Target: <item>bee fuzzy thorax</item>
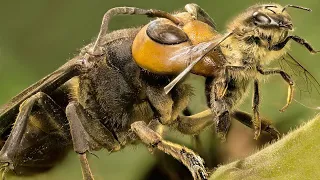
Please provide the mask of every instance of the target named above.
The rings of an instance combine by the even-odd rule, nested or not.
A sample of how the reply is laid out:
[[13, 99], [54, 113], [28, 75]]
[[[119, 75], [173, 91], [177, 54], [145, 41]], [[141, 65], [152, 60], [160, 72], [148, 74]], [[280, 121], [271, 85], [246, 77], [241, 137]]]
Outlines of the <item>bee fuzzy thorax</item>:
[[[238, 36], [235, 36], [230, 38], [221, 44], [221, 49], [226, 58], [228, 63], [231, 65], [236, 66], [240, 66], [252, 64], [267, 65], [274, 60], [275, 60], [283, 56], [288, 51], [290, 47], [290, 46], [289, 42], [283, 49], [277, 51], [273, 51], [269, 50], [268, 45], [264, 46], [255, 42], [248, 42], [248, 40], [253, 35], [247, 35], [242, 37]], [[270, 37], [275, 37], [278, 35], [273, 35]]]

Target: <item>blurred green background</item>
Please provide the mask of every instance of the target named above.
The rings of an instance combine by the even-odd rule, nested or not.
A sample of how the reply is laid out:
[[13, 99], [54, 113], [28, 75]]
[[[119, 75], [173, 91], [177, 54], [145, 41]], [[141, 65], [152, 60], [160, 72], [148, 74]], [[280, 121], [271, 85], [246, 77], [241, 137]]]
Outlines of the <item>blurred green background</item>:
[[[252, 0], [233, 1], [217, 0], [213, 1], [203, 0], [196, 1], [174, 0], [146, 1], [120, 0], [116, 1], [104, 0], [87, 1], [83, 0], [53, 1], [46, 0], [30, 1], [15, 0], [9, 1], [0, 0], [0, 80], [1, 84], [0, 93], [0, 104], [4, 104], [12, 97], [28, 86], [54, 70], [78, 53], [79, 49], [91, 41], [98, 34], [102, 16], [108, 9], [118, 6], [134, 6], [142, 8], [151, 8], [164, 10], [169, 12], [182, 9], [186, 3], [197, 3], [206, 10], [217, 23], [219, 32], [223, 32], [227, 23], [236, 15], [257, 2]], [[96, 179], [115, 179], [134, 180], [145, 179], [147, 174], [160, 159], [151, 155], [145, 147], [140, 145], [135, 147], [127, 147], [122, 151], [109, 155], [106, 151], [94, 153], [100, 157], [90, 156], [89, 159]], [[287, 86], [279, 76], [269, 78], [262, 86], [261, 115], [273, 120], [276, 126], [282, 133], [286, 132], [314, 116], [318, 112], [306, 108], [296, 103], [290, 106], [286, 112], [282, 113], [278, 111], [285, 103], [287, 90]], [[206, 150], [210, 157], [217, 158], [219, 164], [235, 158], [241, 158], [251, 153], [257, 147], [263, 143], [256, 143], [253, 139], [252, 131], [236, 122], [234, 122], [230, 136], [239, 137], [221, 145], [214, 142], [214, 146]], [[314, 12], [310, 13], [292, 9], [289, 10], [296, 28], [295, 34], [307, 39], [314, 47], [320, 49], [320, 39], [318, 34], [320, 30], [319, 18], [320, 14], [320, 2], [316, 0], [294, 1], [282, 0], [273, 2], [284, 5], [295, 4], [311, 8]], [[27, 179], [81, 179], [81, 174], [79, 162], [75, 153], [71, 152], [63, 162], [48, 172], [29, 177]], [[307, 50], [292, 42], [292, 53], [320, 81], [320, 55], [310, 55]], [[122, 16], [114, 19], [111, 23], [111, 30], [140, 25], [149, 22], [147, 18], [139, 16]], [[203, 78], [191, 77], [189, 82], [196, 84], [198, 91], [190, 107], [192, 114], [205, 109], [205, 102], [203, 94]], [[177, 133], [173, 133], [173, 141], [185, 144], [190, 146], [190, 138]], [[251, 112], [251, 93], [247, 99], [239, 108]], [[213, 138], [211, 130], [206, 135], [202, 135], [205, 142], [210, 142]], [[10, 179], [25, 179], [21, 177], [10, 177]]]

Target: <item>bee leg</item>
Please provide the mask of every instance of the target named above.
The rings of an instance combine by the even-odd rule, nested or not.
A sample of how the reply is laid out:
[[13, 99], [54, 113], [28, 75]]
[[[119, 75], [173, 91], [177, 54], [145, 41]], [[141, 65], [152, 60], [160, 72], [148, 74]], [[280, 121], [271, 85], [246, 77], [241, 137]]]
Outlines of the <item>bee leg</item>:
[[[191, 116], [185, 116], [179, 115], [177, 123], [178, 123], [177, 128], [181, 133], [191, 135], [196, 135], [200, 132], [205, 128], [213, 124], [214, 115], [210, 109], [206, 110]], [[237, 120], [247, 126], [251, 128], [253, 128], [253, 119], [251, 115], [247, 113], [240, 111], [234, 111], [229, 115]], [[278, 130], [273, 126], [271, 121], [267, 119], [261, 117], [261, 130], [266, 132], [270, 134], [272, 138], [276, 139], [280, 137], [280, 134]]]
[[120, 149], [120, 146], [116, 139], [113, 137], [112, 133], [108, 130], [97, 120], [90, 119], [86, 112], [80, 104], [76, 102], [70, 102], [66, 108], [66, 115], [70, 125], [70, 129], [73, 145], [74, 150], [79, 156], [80, 161], [82, 170], [83, 178], [87, 180], [94, 179], [89, 166], [88, 161], [86, 157], [86, 153], [92, 150], [100, 149], [102, 146], [110, 151], [115, 151]]
[[210, 25], [211, 27], [216, 28], [216, 25], [214, 21], [207, 13], [207, 12], [198, 5], [194, 3], [190, 3], [185, 6], [185, 10], [193, 16], [198, 20], [202, 21]]
[[312, 53], [316, 53], [320, 52], [320, 51], [314, 50], [314, 48], [304, 39], [298, 36], [288, 36], [284, 41], [271, 47], [270, 46], [270, 50], [278, 51], [279, 50], [283, 49], [289, 40], [291, 40], [291, 39], [298, 43], [302, 45], [306, 48]]
[[207, 127], [213, 124], [215, 122], [213, 121], [214, 117], [213, 114], [210, 109], [201, 112], [190, 116], [186, 116], [180, 115], [176, 121], [177, 125], [175, 126], [177, 130], [184, 134], [193, 135], [191, 138], [194, 149], [195, 147], [196, 152], [200, 154], [204, 159], [208, 159], [206, 156], [208, 155], [205, 153], [204, 148], [199, 135], [200, 132]]
[[258, 79], [254, 80], [254, 88], [253, 105], [252, 107], [253, 111], [253, 120], [254, 134], [254, 139], [256, 139], [257, 140], [260, 135], [261, 131], [261, 122], [259, 110], [260, 99], [259, 84]]
[[142, 142], [168, 154], [180, 161], [188, 168], [192, 175], [195, 180], [203, 180], [208, 178], [206, 170], [203, 164], [205, 164], [204, 163], [203, 159], [191, 150], [183, 146], [163, 140], [161, 136], [150, 128], [148, 127], [144, 121], [138, 121], [131, 124], [131, 128], [134, 133], [140, 138]]
[[216, 131], [218, 136], [221, 140], [222, 142], [226, 141], [226, 137], [230, 127], [231, 123], [231, 121], [229, 111], [224, 111], [223, 113], [216, 117], [215, 121], [216, 123]]
[[215, 80], [215, 87], [214, 85], [215, 93], [215, 99], [217, 100], [221, 100], [225, 95], [228, 88], [229, 77], [228, 76], [228, 69], [226, 69], [225, 72], [225, 76], [221, 77], [217, 77]]
[[210, 109], [208, 109], [206, 110], [191, 116], [185, 116], [181, 115], [178, 117], [177, 124], [177, 130], [184, 134], [194, 135], [199, 134], [200, 131], [214, 123], [213, 118], [214, 120], [214, 116]]
[[[249, 114], [245, 112], [239, 111], [235, 111], [231, 113], [231, 116], [243, 124], [251, 128], [253, 128], [253, 117]], [[270, 134], [273, 139], [278, 139], [280, 136], [280, 132], [272, 125], [271, 121], [268, 120], [264, 118], [260, 117], [261, 123], [261, 130], [266, 132]]]
[[291, 103], [293, 99], [294, 83], [294, 82], [289, 75], [285, 72], [281, 70], [276, 69], [272, 70], [264, 70], [260, 68], [262, 67], [257, 67], [258, 72], [262, 74], [263, 75], [267, 75], [280, 74], [284, 80], [288, 83], [288, 93], [286, 105], [282, 108], [279, 110], [282, 112], [284, 112]]
[[109, 10], [104, 14], [101, 26], [100, 31], [91, 51], [90, 54], [95, 55], [102, 55], [103, 53], [102, 49], [99, 49], [101, 46], [103, 42], [102, 42], [104, 38], [108, 31], [108, 27], [110, 19], [115, 16], [118, 15], [126, 15], [124, 14], [133, 15], [146, 15], [150, 17], [159, 17], [166, 18], [170, 20], [176, 24], [181, 24], [181, 21], [177, 18], [169, 13], [163, 11], [151, 9], [142, 9], [134, 7], [116, 7]]
[[223, 92], [222, 94], [220, 93], [225, 91], [226, 85], [225, 83], [221, 83], [223, 78], [213, 81], [213, 86], [210, 99], [210, 104], [212, 112], [215, 114], [213, 121], [215, 122], [216, 132], [221, 141], [226, 141], [226, 137], [230, 127], [231, 123], [230, 113], [229, 113], [233, 102], [232, 101], [230, 97], [225, 97]]
[[[22, 146], [24, 137], [27, 129], [28, 123], [33, 123], [36, 121], [28, 121], [32, 110], [34, 106], [38, 106], [41, 110], [48, 114], [49, 118], [49, 122], [45, 121], [40, 122], [40, 126], [38, 128], [43, 131], [47, 130], [54, 131], [51, 129], [57, 130], [60, 135], [59, 140], [63, 143], [61, 140], [64, 139], [67, 147], [67, 142], [69, 138], [69, 135], [67, 126], [67, 122], [64, 111], [47, 95], [44, 93], [40, 92], [25, 100], [20, 106], [19, 112], [17, 116], [12, 130], [9, 136], [0, 152], [0, 162], [4, 164], [1, 168], [4, 168], [3, 174], [9, 170], [13, 170], [20, 165], [19, 162], [27, 166], [29, 162], [24, 159], [28, 157], [18, 157], [24, 155], [19, 153], [25, 150], [26, 147]], [[47, 142], [42, 146], [49, 146], [51, 142]], [[31, 158], [30, 164], [34, 163]], [[38, 155], [33, 154], [34, 158]], [[55, 134], [52, 131], [51, 134]], [[39, 124], [36, 122], [37, 126]]]

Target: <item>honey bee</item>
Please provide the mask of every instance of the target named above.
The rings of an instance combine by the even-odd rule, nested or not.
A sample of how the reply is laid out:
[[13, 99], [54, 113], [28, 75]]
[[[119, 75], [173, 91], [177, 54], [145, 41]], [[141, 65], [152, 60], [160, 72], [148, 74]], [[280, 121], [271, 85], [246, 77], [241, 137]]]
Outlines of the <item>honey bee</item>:
[[[292, 40], [307, 48], [312, 54], [319, 53], [307, 41], [298, 36], [289, 34], [293, 31], [293, 24], [290, 16], [286, 10], [290, 7], [308, 11], [311, 11], [311, 9], [293, 5], [288, 5], [283, 7], [277, 4], [267, 4], [263, 5], [256, 5], [249, 8], [228, 24], [227, 31], [220, 39], [218, 35], [210, 42], [203, 42], [197, 45], [185, 48], [174, 54], [170, 60], [179, 62], [188, 59], [192, 59], [189, 66], [172, 81], [169, 85], [165, 87], [165, 91], [169, 92], [174, 85], [190, 71], [196, 74], [200, 74], [206, 77], [206, 94], [209, 101], [209, 106], [213, 114], [217, 132], [224, 141], [230, 125], [230, 114], [237, 105], [239, 105], [244, 96], [249, 84], [253, 81], [254, 86], [253, 107], [253, 117], [252, 122], [255, 134], [254, 139], [258, 138], [260, 134], [262, 125], [259, 110], [260, 97], [259, 92], [259, 83], [260, 75], [280, 75], [288, 85], [288, 92], [287, 101], [284, 107], [280, 111], [285, 111], [293, 99], [295, 79], [299, 80], [299, 89], [298, 93], [302, 101], [312, 99], [311, 103], [316, 102], [320, 99], [320, 84], [292, 55], [288, 53], [288, 42]], [[264, 69], [268, 65], [275, 60], [279, 61], [281, 68], [277, 69]], [[197, 69], [201, 65], [201, 62], [208, 62], [200, 73]], [[203, 69], [210, 70], [203, 74]], [[245, 124], [250, 125], [250, 123], [240, 120]]]
[[[289, 93], [287, 103], [282, 111], [291, 103], [293, 96], [293, 80], [284, 70], [267, 70], [263, 68], [272, 61], [287, 54], [286, 44], [291, 39], [305, 46], [312, 54], [317, 52], [304, 39], [289, 34], [293, 27], [287, 8], [292, 7], [308, 10], [310, 9], [290, 5], [283, 7], [277, 4], [252, 6], [230, 23], [227, 32], [223, 36], [216, 31], [214, 20], [197, 4], [186, 4], [186, 11], [173, 14], [158, 10], [149, 10], [132, 7], [119, 7], [111, 9], [104, 15], [97, 39], [83, 48], [79, 55], [70, 60], [55, 71], [24, 90], [0, 109], [0, 133], [2, 138], [9, 134], [9, 138], [3, 138], [4, 144], [0, 152], [0, 160], [3, 177], [7, 171], [14, 171], [20, 175], [31, 168], [50, 168], [72, 146], [79, 157], [84, 179], [94, 179], [86, 157], [87, 152], [103, 148], [112, 152], [117, 151], [132, 143], [138, 141], [164, 152], [182, 162], [190, 171], [194, 179], [207, 179], [207, 172], [201, 157], [186, 147], [164, 140], [161, 136], [160, 124], [171, 126], [185, 134], [197, 134], [209, 125], [216, 124], [218, 134], [224, 139], [230, 125], [230, 118], [233, 117], [246, 125], [255, 128], [255, 139], [259, 136], [261, 129], [277, 137], [278, 132], [271, 124], [259, 116], [259, 93], [258, 74], [280, 74], [289, 85]], [[180, 113], [187, 107], [192, 91], [190, 86], [180, 81], [189, 71], [207, 78], [206, 83], [210, 109], [191, 116], [184, 116]], [[122, 14], [144, 15], [157, 18], [143, 27], [123, 29], [108, 33], [108, 25], [111, 17]], [[254, 81], [253, 117], [246, 113], [235, 110], [235, 106], [240, 102], [251, 81]], [[312, 77], [306, 70], [307, 77]]]

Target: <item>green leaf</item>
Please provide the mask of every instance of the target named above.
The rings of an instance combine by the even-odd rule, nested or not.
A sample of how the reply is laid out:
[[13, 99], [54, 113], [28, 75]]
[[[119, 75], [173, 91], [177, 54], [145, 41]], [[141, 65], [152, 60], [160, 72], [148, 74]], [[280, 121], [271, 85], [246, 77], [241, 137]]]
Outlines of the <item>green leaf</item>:
[[268, 146], [264, 149], [244, 159], [233, 162], [229, 164], [218, 167], [213, 173], [210, 178], [210, 180], [237, 179], [243, 179], [247, 180], [254, 179], [295, 179], [318, 179], [320, 176], [320, 114], [313, 119], [299, 128], [286, 135], [280, 140]]

